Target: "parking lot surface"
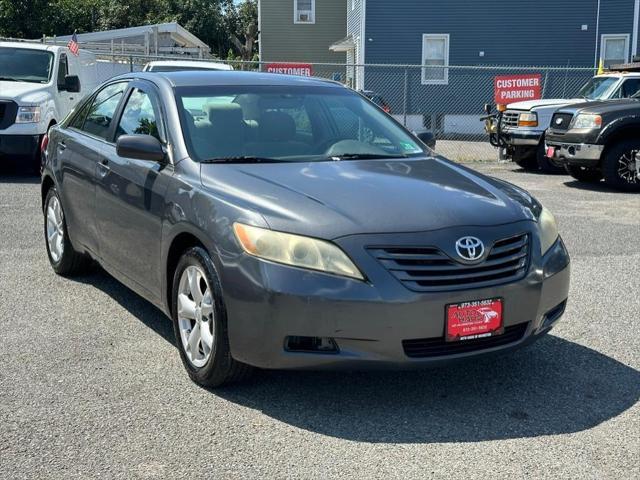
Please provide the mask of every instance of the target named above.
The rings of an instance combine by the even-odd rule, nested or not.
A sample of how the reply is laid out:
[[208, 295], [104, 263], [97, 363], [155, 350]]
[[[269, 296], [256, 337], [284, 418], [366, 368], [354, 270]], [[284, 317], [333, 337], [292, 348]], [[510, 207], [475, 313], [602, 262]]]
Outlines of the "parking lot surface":
[[151, 305], [99, 270], [74, 280], [57, 277], [49, 267], [43, 241], [38, 180], [17, 174], [0, 174], [0, 478], [407, 478], [540, 478], [623, 479], [640, 478], [640, 332], [640, 195], [625, 194], [573, 181], [570, 177], [526, 174], [511, 164], [477, 163], [471, 167], [527, 188], [555, 213], [572, 258], [572, 292], [565, 317], [549, 336], [530, 347], [510, 355], [478, 360], [447, 368], [414, 372], [321, 373], [305, 372], [261, 372], [248, 383], [208, 392], [189, 381], [175, 348], [170, 321]]

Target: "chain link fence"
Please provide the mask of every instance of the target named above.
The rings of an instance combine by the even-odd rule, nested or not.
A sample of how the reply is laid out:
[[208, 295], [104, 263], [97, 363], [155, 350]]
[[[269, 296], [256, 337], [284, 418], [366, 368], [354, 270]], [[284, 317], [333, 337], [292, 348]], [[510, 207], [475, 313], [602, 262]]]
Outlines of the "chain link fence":
[[[300, 64], [289, 62], [250, 62], [209, 59], [207, 61], [229, 64], [236, 70], [307, 74], [339, 82], [358, 90], [364, 90], [376, 97], [376, 103], [383, 104], [394, 118], [411, 130], [429, 129], [435, 134], [437, 141], [436, 150], [441, 154], [455, 161], [492, 160], [497, 158], [497, 150], [490, 146], [480, 117], [484, 115], [483, 104], [494, 104], [494, 86], [496, 77], [535, 74], [540, 76], [540, 91], [542, 99], [559, 98], [575, 98], [580, 89], [595, 73], [593, 68], [513, 66], [435, 66], [380, 64], [355, 65], [322, 63]], [[157, 60], [183, 60], [178, 57], [155, 57], [132, 55], [103, 55], [98, 57], [100, 79], [105, 80], [113, 76], [132, 71], [141, 71], [147, 62]]]

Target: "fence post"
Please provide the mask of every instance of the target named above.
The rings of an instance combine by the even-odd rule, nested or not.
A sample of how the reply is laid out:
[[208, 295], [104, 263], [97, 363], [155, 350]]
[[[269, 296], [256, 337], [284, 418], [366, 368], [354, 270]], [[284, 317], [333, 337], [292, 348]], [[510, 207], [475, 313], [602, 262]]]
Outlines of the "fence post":
[[543, 84], [541, 97], [544, 98], [545, 98], [545, 94], [546, 90], [548, 77], [549, 73], [549, 69], [545, 72], [545, 76]]
[[133, 58], [130, 54], [129, 59], [130, 72], [133, 72]]
[[405, 67], [404, 72], [404, 80], [403, 103], [403, 124], [406, 128], [407, 124], [407, 119], [408, 97], [408, 67]]

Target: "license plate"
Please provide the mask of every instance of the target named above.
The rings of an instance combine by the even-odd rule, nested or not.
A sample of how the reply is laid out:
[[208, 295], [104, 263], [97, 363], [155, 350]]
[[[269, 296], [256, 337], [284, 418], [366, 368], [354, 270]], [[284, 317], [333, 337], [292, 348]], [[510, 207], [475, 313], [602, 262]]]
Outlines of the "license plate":
[[502, 299], [487, 299], [456, 304], [447, 305], [446, 310], [446, 341], [450, 342], [470, 340], [488, 337], [504, 333], [503, 322], [503, 303]]
[[556, 150], [555, 147], [547, 147], [546, 152], [546, 156], [549, 158], [554, 158]]

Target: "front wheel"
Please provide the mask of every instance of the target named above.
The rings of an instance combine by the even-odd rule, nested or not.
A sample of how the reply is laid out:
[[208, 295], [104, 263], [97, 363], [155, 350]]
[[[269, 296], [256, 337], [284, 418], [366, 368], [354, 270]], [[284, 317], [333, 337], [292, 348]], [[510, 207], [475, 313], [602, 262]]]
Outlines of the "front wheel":
[[603, 176], [602, 172], [598, 169], [566, 164], [565, 167], [566, 172], [575, 179], [579, 181], [584, 182], [595, 183], [600, 181]]
[[614, 145], [606, 151], [603, 162], [603, 171], [605, 182], [609, 185], [620, 190], [631, 191], [640, 191], [640, 180], [638, 177], [637, 163], [640, 159], [635, 157], [640, 154], [640, 140], [627, 140]]
[[172, 313], [175, 336], [182, 361], [191, 379], [195, 382], [206, 387], [217, 387], [227, 383], [243, 380], [251, 373], [252, 368], [233, 359], [231, 355], [227, 330], [227, 321], [219, 278], [209, 255], [203, 248], [195, 247], [186, 251], [179, 260], [173, 279], [172, 304]]

